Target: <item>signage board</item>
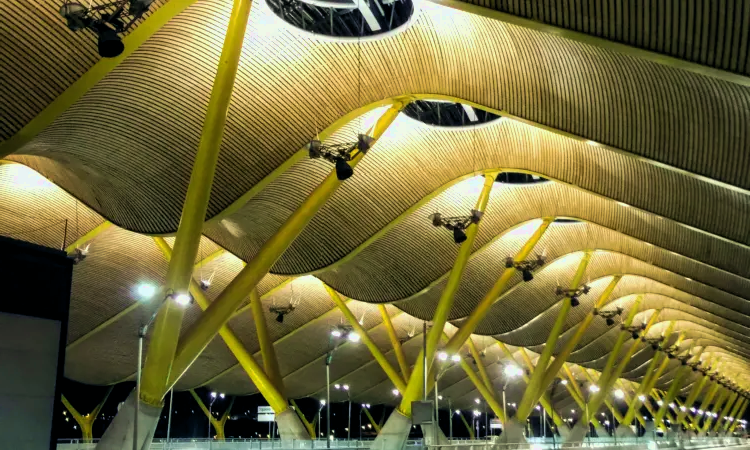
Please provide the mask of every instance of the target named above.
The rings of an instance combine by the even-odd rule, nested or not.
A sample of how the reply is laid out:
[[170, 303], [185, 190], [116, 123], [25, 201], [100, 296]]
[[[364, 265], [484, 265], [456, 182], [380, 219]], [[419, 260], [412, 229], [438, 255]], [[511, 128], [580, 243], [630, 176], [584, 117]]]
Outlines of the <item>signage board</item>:
[[490, 429], [502, 429], [502, 423], [499, 419], [495, 418], [494, 418], [490, 420]]
[[260, 414], [274, 414], [274, 412], [271, 406], [258, 406], [257, 409], [257, 413]]
[[264, 413], [259, 413], [257, 416], [257, 421], [260, 422], [274, 422], [275, 420], [275, 414], [271, 413], [272, 414]]

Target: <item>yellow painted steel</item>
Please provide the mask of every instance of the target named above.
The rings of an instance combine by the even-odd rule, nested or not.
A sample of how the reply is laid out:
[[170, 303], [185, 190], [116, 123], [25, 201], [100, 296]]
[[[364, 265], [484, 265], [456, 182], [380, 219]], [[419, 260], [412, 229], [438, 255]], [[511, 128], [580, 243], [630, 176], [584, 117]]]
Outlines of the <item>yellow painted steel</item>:
[[[540, 399], [540, 403], [546, 412], [552, 419], [553, 423], [558, 427], [567, 427], [567, 425], [552, 407], [552, 403], [549, 395], [546, 392]], [[529, 356], [526, 352], [524, 348], [519, 348], [519, 352], [521, 355], [525, 365], [530, 372], [534, 372], [535, 368]], [[498, 341], [497, 343], [508, 359], [512, 360], [516, 365], [517, 363], [513, 355], [504, 343]], [[522, 377], [527, 386], [530, 379], [526, 373], [526, 371], [522, 371]]]
[[[176, 353], [173, 371], [180, 376], [184, 373], [210, 342], [221, 327], [230, 319], [249, 292], [252, 290], [278, 259], [294, 241], [341, 184], [334, 169], [308, 196], [280, 227], [274, 235], [266, 241], [254, 257], [216, 298], [204, 313], [183, 336]], [[406, 104], [404, 99], [395, 103], [377, 121], [370, 134], [376, 141], [395, 119]], [[363, 159], [364, 153], [358, 150], [348, 165], [354, 167]]]
[[231, 410], [235, 401], [235, 397], [231, 396], [229, 404], [223, 414], [218, 418], [214, 417], [193, 389], [188, 390], [198, 404], [204, 414], [209, 420], [216, 430], [216, 440], [225, 441], [225, 425], [230, 415]]
[[[533, 373], [530, 381], [518, 406], [516, 414], [515, 420], [521, 423], [525, 422], [547, 386], [543, 385], [544, 378], [551, 358], [572, 306], [570, 295], [566, 295], [561, 301], [561, 306], [556, 321], [549, 332], [548, 337], [541, 354], [537, 362], [537, 369]], [[576, 272], [568, 287], [571, 289], [578, 289], [581, 284], [592, 255], [591, 250], [584, 253]]]
[[227, 253], [227, 251], [223, 249], [220, 249], [210, 254], [198, 262], [194, 266], [194, 270], [199, 270], [207, 264], [220, 257]]
[[[674, 378], [667, 393], [663, 398], [662, 403], [654, 417], [654, 423], [657, 428], [666, 429], [663, 419], [668, 409], [668, 404], [674, 401], [677, 396], [678, 392], [682, 387], [682, 380], [689, 372], [691, 370], [689, 366], [685, 365], [677, 368], [677, 373]], [[692, 359], [699, 361], [702, 354], [705, 348], [702, 348]]]
[[101, 410], [111, 393], [115, 385], [111, 385], [107, 391], [103, 399], [89, 414], [81, 415], [70, 403], [64, 395], [61, 395], [61, 400], [66, 409], [68, 410], [81, 429], [82, 439], [85, 442], [93, 442], [93, 432], [92, 434], [93, 425]]
[[481, 379], [476, 375], [474, 371], [462, 357], [459, 364], [482, 397], [486, 403], [497, 417], [502, 421], [505, 422], [505, 418], [502, 405], [498, 401], [494, 395], [493, 391], [485, 385]]
[[[596, 412], [609, 394], [612, 386], [617, 377], [612, 375], [619, 357], [620, 351], [629, 332], [622, 330], [619, 335], [608, 358], [605, 366], [599, 378], [598, 382], [600, 390], [589, 398], [588, 405], [589, 417], [586, 418], [590, 421], [590, 415]], [[635, 301], [624, 323], [626, 327], [630, 326], [640, 306], [641, 299], [639, 296]]]
[[[635, 399], [634, 394], [636, 391], [631, 384], [622, 379], [618, 379], [616, 385], [620, 386], [623, 391], [625, 403], [627, 405], [632, 405]], [[645, 427], [645, 420], [642, 415], [638, 412], [636, 412], [635, 417], [641, 424], [641, 425]], [[624, 424], [628, 424], [632, 423], [632, 418], [630, 422], [626, 422], [624, 417], [620, 416], [617, 421]], [[619, 408], [615, 407], [617, 411], [618, 415], [620, 415]]]
[[406, 384], [403, 379], [396, 371], [378, 347], [372, 340], [367, 332], [336, 291], [331, 288], [327, 285], [324, 285], [331, 298], [341, 311], [354, 330], [359, 334], [361, 341], [369, 350], [372, 355], [386, 374], [397, 390], [402, 393], [406, 390]]
[[[201, 138], [195, 159], [170, 262], [165, 283], [169, 295], [159, 310], [155, 319], [144, 365], [141, 383], [141, 400], [152, 405], [160, 405], [163, 397], [169, 390], [169, 379], [175, 375], [180, 376], [185, 370], [173, 374], [173, 364], [178, 347], [184, 309], [175, 299], [176, 295], [187, 293], [192, 277], [193, 267], [201, 237], [222, 139], [250, 12], [253, 0], [235, 0], [229, 22], [204, 121]], [[215, 335], [220, 326], [214, 328]]]
[[717, 416], [716, 422], [719, 422], [721, 418], [718, 414], [725, 402], [728, 398], [731, 392], [730, 390], [726, 389], [720, 386], [719, 396], [713, 407], [711, 416], [706, 418], [703, 425], [701, 429], [701, 433], [707, 433], [710, 427], [713, 425], [714, 421], [713, 414], [716, 414]]
[[470, 437], [471, 440], [475, 439], [475, 433], [471, 426], [468, 423], [465, 418], [463, 414], [459, 410], [459, 414], [458, 414], [469, 433]]
[[728, 422], [724, 429], [730, 434], [734, 433], [734, 429], [737, 428], [737, 424], [740, 423], [740, 419], [745, 416], [745, 410], [747, 409], [748, 399], [743, 397], [741, 402], [737, 402], [737, 409], [735, 409], [733, 414], [729, 417], [734, 417], [734, 421]]
[[[688, 407], [693, 404], [700, 394], [705, 386], [708, 380], [708, 376], [701, 375], [700, 380], [695, 383], [689, 394], [684, 404]], [[688, 411], [681, 411], [677, 413], [677, 422], [682, 422], [686, 415]], [[710, 362], [708, 366], [710, 371]]]
[[735, 398], [735, 403], [731, 410], [729, 417], [731, 417], [734, 419], [731, 421], [727, 420], [724, 425], [723, 430], [725, 432], [727, 432], [734, 421], [738, 420], [740, 418], [737, 414], [742, 405], [742, 404], [745, 399], [738, 393], [736, 400]]
[[[228, 326], [224, 324], [218, 332], [241, 366], [253, 383], [269, 404], [273, 407], [276, 415], [288, 409], [286, 400], [253, 357], [246, 349], [240, 340]], [[204, 310], [209, 306], [209, 302], [197, 282], [191, 278], [189, 288], [190, 293], [193, 297], [200, 308]], [[166, 241], [160, 237], [153, 238], [168, 261], [171, 259], [171, 249]], [[170, 389], [177, 379], [170, 379]]]
[[[562, 366], [565, 374], [568, 378], [568, 382], [565, 386], [570, 394], [579, 405], [581, 408], [585, 408], [584, 400], [584, 396], [577, 381], [574, 376], [568, 364], [567, 363]], [[587, 378], [589, 377], [588, 372], [584, 371]]]
[[[645, 395], [650, 392], [660, 375], [656, 365], [668, 361], [667, 355], [658, 351], [653, 357], [647, 368], [646, 375], [636, 391], [632, 402], [629, 402], [629, 406], [624, 418], [624, 424], [630, 424], [634, 418], [642, 403], [640, 397]], [[672, 320], [663, 334], [663, 342], [667, 343], [673, 331], [675, 324]], [[661, 357], [664, 361], [660, 362]], [[678, 337], [678, 342], [681, 340]]]
[[278, 361], [275, 352], [274, 346], [269, 336], [265, 316], [259, 296], [256, 289], [252, 289], [250, 296], [250, 303], [257, 336], [261, 352], [265, 372], [268, 377], [282, 396], [284, 396], [285, 387], [280, 372]]
[[487, 389], [491, 391], [494, 389], [486, 370], [483, 359], [478, 351], [472, 338], [470, 336], [467, 342], [468, 346], [471, 354], [475, 361], [482, 381]]
[[[703, 411], [708, 412], [708, 408], [719, 389], [721, 387], [720, 384], [714, 382], [710, 387], [707, 393], [704, 397], [700, 405], [699, 409]], [[691, 424], [697, 429], [699, 429], [700, 421], [702, 417], [696, 414], [691, 417]], [[702, 378], [709, 378], [707, 375]]]
[[301, 410], [296, 403], [294, 399], [290, 399], [290, 403], [295, 411], [307, 430], [311, 438], [312, 439], [316, 439], [315, 431], [314, 427], [314, 423], [309, 422], [304, 415]]
[[87, 243], [95, 238], [104, 231], [108, 229], [112, 226], [112, 223], [108, 221], [105, 221], [90, 231], [79, 238], [71, 244], [65, 248], [65, 252], [69, 253], [73, 251], [77, 248]]
[[[496, 282], [452, 337], [446, 347], [446, 351], [450, 353], [455, 353], [465, 342], [474, 331], [479, 323], [485, 316], [490, 308], [499, 297], [504, 290], [507, 284], [516, 272], [516, 268], [506, 268]], [[544, 218], [538, 229], [531, 236], [517, 254], [514, 259], [515, 262], [520, 262], [526, 260], [535, 246], [542, 237], [549, 226], [554, 220], [554, 218]]]
[[381, 429], [381, 426], [375, 421], [370, 412], [368, 408], [363, 409], [373, 428], [374, 428], [377, 433], [380, 433]]
[[391, 318], [384, 304], [378, 304], [378, 308], [385, 326], [395, 354], [401, 371], [402, 377], [404, 380], [408, 380], [410, 376], [410, 368], [406, 360], [402, 347], [392, 323]]
[[728, 416], [732, 407], [735, 403], [738, 397], [738, 393], [734, 391], [729, 391], [729, 395], [722, 409], [720, 414], [713, 426], [712, 431], [713, 433], [717, 433], [722, 425], [723, 421], [726, 421], [725, 417], [729, 417]]
[[[459, 288], [462, 277], [472, 252], [475, 238], [479, 228], [481, 223], [470, 224], [465, 231], [466, 239], [461, 245], [455, 259], [454, 263], [433, 314], [432, 325], [425, 338], [426, 341], [416, 360], [417, 361], [409, 378], [398, 410], [407, 417], [411, 417], [411, 403], [424, 395], [423, 379], [425, 375], [425, 365], [419, 362], [426, 358], [428, 369], [430, 371], [437, 346], [442, 337], [444, 328], [453, 305], [455, 294]], [[485, 174], [484, 185], [474, 208], [479, 211], [485, 212], [497, 173]], [[451, 354], [457, 352], [458, 348], [446, 351]], [[429, 377], [431, 381], [434, 377]]]
[[[565, 362], [576, 347], [592, 322], [595, 316], [592, 309], [579, 324], [574, 335], [566, 341], [561, 350], [550, 364], [545, 372], [543, 380], [540, 386], [541, 391], [545, 391], [548, 386], [550, 386], [562, 368], [565, 367]], [[601, 309], [606, 305], [612, 293], [621, 279], [622, 275], [617, 275], [612, 277], [610, 282], [594, 304], [594, 309]], [[581, 395], [581, 399], [585, 398]]]

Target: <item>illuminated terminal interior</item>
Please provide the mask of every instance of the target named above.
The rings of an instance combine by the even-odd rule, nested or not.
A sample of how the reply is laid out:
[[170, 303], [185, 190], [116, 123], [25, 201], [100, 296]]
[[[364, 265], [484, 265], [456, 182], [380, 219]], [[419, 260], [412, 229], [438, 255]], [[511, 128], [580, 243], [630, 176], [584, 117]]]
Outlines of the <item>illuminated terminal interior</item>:
[[612, 446], [631, 450], [744, 446], [750, 376], [750, 4], [744, 0], [714, 2], [399, 0], [128, 0], [82, 2], [6, 0], [3, 4], [0, 145], [0, 239], [6, 288], [0, 306], [0, 448], [78, 450], [327, 448], [495, 450]]

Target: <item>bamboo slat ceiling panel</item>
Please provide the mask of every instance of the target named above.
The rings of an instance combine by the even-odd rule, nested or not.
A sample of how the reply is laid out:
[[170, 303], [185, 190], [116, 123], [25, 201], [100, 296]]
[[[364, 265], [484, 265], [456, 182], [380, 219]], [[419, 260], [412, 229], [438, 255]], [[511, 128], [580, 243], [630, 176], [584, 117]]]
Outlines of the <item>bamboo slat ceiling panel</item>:
[[[567, 40], [539, 32], [427, 3], [412, 26], [395, 36], [361, 43], [362, 69], [355, 63], [359, 50], [357, 45], [306, 38], [276, 24], [278, 20], [264, 3], [255, 2], [209, 210], [209, 218], [222, 210], [292, 155], [322, 127], [361, 105], [400, 94], [427, 92], [463, 98], [666, 163], [744, 188], [750, 187], [746, 131], [749, 116], [747, 88]], [[84, 185], [96, 184], [98, 201], [108, 201], [101, 212], [115, 223], [140, 232], [166, 232], [175, 230], [219, 50], [220, 32], [226, 22], [230, 4], [200, 1], [175, 18], [18, 154], [21, 160], [47, 174], [62, 164], [71, 175], [55, 181], [91, 206], [97, 201]], [[362, 76], [362, 98], [357, 97], [359, 72]]]
[[627, 0], [615, 2], [604, 0], [576, 0], [563, 2], [551, 0], [535, 1], [511, 0], [461, 0], [466, 2], [552, 25], [667, 55], [716, 68], [746, 75], [750, 74], [750, 47], [748, 43], [750, 7], [745, 0], [688, 1], [674, 0], [658, 0], [645, 3], [638, 0]]

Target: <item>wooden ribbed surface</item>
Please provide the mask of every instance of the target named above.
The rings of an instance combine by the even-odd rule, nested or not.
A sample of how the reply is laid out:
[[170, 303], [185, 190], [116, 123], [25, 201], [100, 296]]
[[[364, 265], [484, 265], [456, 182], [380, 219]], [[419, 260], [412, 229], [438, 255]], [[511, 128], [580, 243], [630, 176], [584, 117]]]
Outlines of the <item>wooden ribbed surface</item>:
[[[306, 39], [283, 27], [273, 27], [276, 19], [263, 3], [254, 5], [219, 165], [209, 216], [219, 212], [300, 148], [318, 130], [359, 105], [409, 92], [428, 92], [464, 98], [597, 141], [732, 184], [748, 187], [745, 125], [748, 121], [748, 89], [549, 35], [427, 3], [415, 24], [395, 37], [362, 43], [362, 98], [357, 97], [358, 49], [355, 45]], [[130, 229], [155, 232], [175, 230], [218, 52], [219, 32], [226, 23], [229, 5], [203, 1], [195, 4], [161, 30], [19, 154], [37, 155], [23, 160], [47, 174], [59, 165], [68, 168], [68, 180], [56, 180], [88, 204], [107, 201], [102, 207], [105, 216]], [[381, 164], [380, 170], [396, 175]], [[441, 172], [448, 175], [448, 162]]]
[[546, 0], [536, 2], [519, 0], [462, 0], [474, 4], [552, 25], [667, 55], [708, 66], [745, 75], [750, 74], [750, 48], [747, 44], [750, 31], [750, 6], [745, 0], [690, 1], [672, 0], [659, 0], [646, 3], [636, 0], [614, 2], [603, 0], [577, 0], [565, 2]]

